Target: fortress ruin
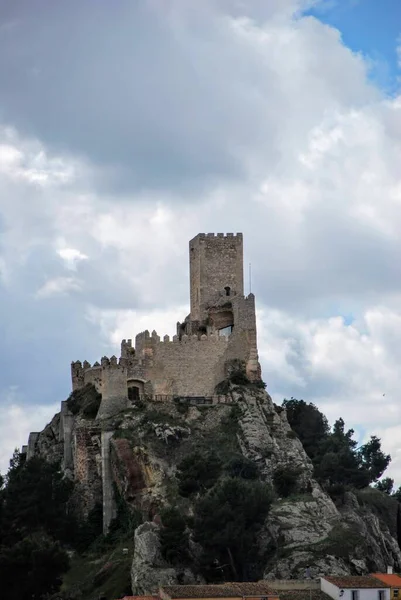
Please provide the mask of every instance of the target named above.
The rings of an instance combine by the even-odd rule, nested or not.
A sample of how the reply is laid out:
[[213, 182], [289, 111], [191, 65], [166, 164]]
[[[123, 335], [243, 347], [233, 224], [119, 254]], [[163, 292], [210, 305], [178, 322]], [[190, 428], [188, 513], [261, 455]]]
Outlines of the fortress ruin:
[[[114, 432], [108, 419], [132, 405], [136, 400], [153, 401], [179, 400], [194, 403], [231, 402], [231, 397], [216, 396], [216, 386], [227, 378], [231, 371], [241, 365], [250, 381], [260, 381], [261, 371], [258, 359], [255, 305], [254, 294], [244, 295], [243, 262], [243, 234], [200, 233], [189, 242], [190, 284], [190, 314], [177, 326], [176, 335], [160, 337], [156, 332], [144, 331], [135, 336], [135, 347], [130, 338], [121, 341], [121, 356], [103, 357], [100, 362], [93, 363], [76, 361], [71, 363], [72, 392], [92, 383], [102, 396], [96, 419], [89, 421], [77, 420], [68, 408], [68, 401], [62, 401], [60, 412], [47, 427], [58, 440], [57, 449], [65, 475], [72, 478], [81, 489], [87, 509], [91, 507], [96, 490], [92, 475], [97, 473], [103, 505], [103, 527], [105, 534], [116, 513], [113, 492], [113, 478], [110, 455], [111, 442]], [[28, 445], [22, 449], [28, 460], [35, 455], [44, 455], [42, 433], [33, 432], [29, 436]], [[57, 423], [57, 432], [52, 425], [53, 421]]]
[[88, 361], [71, 363], [72, 390], [76, 390], [91, 382], [103, 396], [97, 418], [106, 418], [127, 407], [129, 402], [141, 396], [190, 397], [208, 397], [213, 395], [217, 384], [226, 378], [228, 370], [234, 361], [240, 361], [245, 365], [247, 377], [252, 381], [260, 379], [260, 366], [258, 360], [254, 294], [244, 295], [243, 266], [243, 234], [206, 234], [200, 233], [189, 242], [190, 282], [190, 313], [182, 323], [178, 322], [176, 335], [171, 339], [167, 335], [162, 338], [154, 331], [150, 334], [147, 330], [136, 335], [134, 347], [131, 339], [121, 341], [121, 357], [103, 358], [92, 366]]

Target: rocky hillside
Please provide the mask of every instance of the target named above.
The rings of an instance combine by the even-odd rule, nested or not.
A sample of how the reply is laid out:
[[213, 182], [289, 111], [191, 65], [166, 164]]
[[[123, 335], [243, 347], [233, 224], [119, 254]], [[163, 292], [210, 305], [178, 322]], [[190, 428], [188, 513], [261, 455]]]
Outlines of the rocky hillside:
[[[106, 555], [109, 563], [125, 564], [124, 578], [129, 564], [133, 594], [149, 593], [161, 583], [202, 581], [210, 579], [257, 578], [302, 578], [308, 565], [312, 573], [357, 574], [384, 570], [388, 564], [401, 571], [401, 553], [397, 541], [398, 503], [371, 488], [356, 492], [349, 490], [334, 502], [313, 478], [313, 467], [300, 441], [288, 423], [285, 410], [274, 405], [266, 390], [250, 385], [229, 384], [227, 388], [229, 403], [210, 406], [190, 406], [178, 403], [139, 402], [115, 417], [99, 424], [91, 417], [96, 412], [84, 408], [93, 401], [93, 392], [88, 389], [78, 402], [75, 397], [74, 439], [85, 437], [86, 443], [80, 446], [75, 440], [75, 472], [69, 473], [76, 481], [72, 503], [84, 519], [101, 500], [101, 471], [100, 434], [102, 429], [115, 431], [110, 441], [112, 473], [119, 512], [112, 529], [118, 531], [118, 520], [129, 514], [135, 526], [125, 539], [122, 531], [104, 553], [89, 547], [84, 558], [77, 554], [72, 566], [78, 574], [82, 561], [88, 561], [84, 579], [87, 589], [98, 589], [95, 584]], [[217, 549], [224, 541], [216, 539], [215, 573], [211, 563], [212, 541], [202, 537], [202, 528], [213, 527], [213, 513], [219, 512], [218, 498], [223, 498], [223, 488], [230, 485], [245, 496], [245, 508], [229, 499], [230, 510], [237, 510], [239, 522], [252, 497], [256, 498], [253, 522], [249, 518], [246, 528], [253, 536], [257, 549], [244, 560], [235, 544], [227, 549], [226, 561]], [[62, 457], [62, 448], [57, 415], [38, 437], [37, 452], [48, 460]], [[74, 589], [68, 574], [64, 586], [65, 593]], [[217, 518], [217, 530], [227, 515], [223, 511]], [[81, 589], [78, 575], [74, 580], [75, 589]], [[127, 550], [122, 558], [121, 538]], [[114, 547], [120, 547], [117, 559]], [[104, 587], [104, 574], [99, 585]]]

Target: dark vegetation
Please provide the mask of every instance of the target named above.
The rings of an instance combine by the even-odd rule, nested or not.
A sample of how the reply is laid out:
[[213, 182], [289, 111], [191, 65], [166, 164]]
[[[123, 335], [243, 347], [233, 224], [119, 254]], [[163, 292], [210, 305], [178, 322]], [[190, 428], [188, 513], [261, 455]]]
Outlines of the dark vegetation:
[[[5, 478], [0, 478], [0, 562], [1, 596], [2, 600], [39, 600], [58, 591], [62, 582], [63, 575], [70, 567], [69, 551], [82, 554], [90, 550], [99, 553], [111, 548], [124, 536], [131, 535], [140, 522], [139, 515], [128, 510], [121, 497], [117, 496], [118, 514], [110, 529], [109, 536], [102, 536], [102, 506], [97, 504], [90, 513], [86, 521], [79, 523], [68, 506], [73, 490], [73, 483], [64, 477], [58, 464], [48, 462], [35, 456], [26, 463], [25, 456], [15, 451]], [[121, 592], [130, 591], [126, 586]]]
[[[161, 536], [162, 552], [165, 558], [176, 564], [184, 564], [189, 555], [189, 537], [201, 545], [200, 570], [207, 581], [246, 580], [260, 578], [264, 559], [258, 551], [257, 536], [268, 513], [274, 495], [269, 485], [260, 480], [260, 474], [256, 465], [239, 453], [223, 454], [225, 461], [212, 452], [196, 450], [182, 460], [177, 469], [178, 492], [181, 497], [190, 499], [194, 508], [192, 517], [184, 517], [178, 510], [171, 508], [162, 514], [163, 529]], [[232, 423], [238, 416], [238, 409], [228, 417], [228, 426], [233, 427]]]
[[64, 479], [56, 465], [52, 465], [34, 457], [28, 463], [16, 450], [11, 461], [9, 470], [0, 490], [0, 561], [1, 597], [5, 600], [37, 600], [42, 598], [42, 594], [57, 591], [61, 582], [61, 575], [68, 569], [69, 561], [68, 556], [64, 548], [74, 542], [74, 537], [79, 538], [78, 529], [73, 519], [68, 514], [66, 508], [72, 489], [72, 484]]
[[[326, 418], [314, 404], [292, 398], [284, 401], [282, 405], [286, 410], [289, 423], [301, 441], [314, 466], [315, 477], [332, 497], [338, 497], [348, 489], [362, 489], [379, 480], [391, 461], [391, 457], [382, 452], [380, 439], [373, 435], [368, 442], [358, 447], [357, 443], [353, 438], [355, 432], [351, 429], [346, 431], [343, 419], [339, 418], [331, 429]], [[376, 484], [379, 490], [391, 493], [392, 484], [386, 479]]]
[[101, 401], [101, 395], [92, 384], [88, 384], [81, 388], [73, 391], [67, 400], [68, 409], [75, 415], [79, 414], [86, 419], [93, 419], [96, 417]]
[[[17, 451], [12, 458], [7, 476], [0, 481], [0, 574], [2, 581], [1, 599], [7, 600], [43, 600], [58, 591], [62, 581], [67, 594], [54, 597], [90, 600], [103, 591], [108, 599], [130, 594], [129, 570], [132, 559], [133, 533], [142, 520], [141, 513], [128, 506], [115, 488], [117, 515], [107, 536], [102, 536], [102, 509], [100, 505], [94, 507], [85, 522], [77, 522], [70, 509], [73, 484], [63, 477], [59, 466], [34, 457], [27, 463]], [[262, 480], [258, 466], [241, 454], [238, 440], [242, 408], [234, 404], [217, 423], [213, 434], [184, 441], [186, 450], [170, 483], [169, 501], [172, 505], [161, 510], [161, 550], [165, 559], [173, 565], [197, 567], [208, 583], [232, 580], [256, 580], [262, 577], [267, 558], [260, 553], [257, 541], [271, 505], [276, 498], [294, 499], [308, 496], [308, 490], [300, 489], [300, 472], [290, 465], [276, 468], [271, 486]], [[292, 430], [288, 436], [300, 439], [313, 464], [316, 478], [337, 503], [348, 489], [355, 492], [361, 511], [372, 511], [387, 524], [395, 538], [399, 529], [401, 488], [395, 492], [393, 479], [382, 478], [391, 458], [382, 452], [380, 440], [373, 435], [366, 444], [358, 446], [352, 430], [346, 430], [342, 418], [330, 427], [325, 416], [312, 404], [292, 398], [275, 410], [286, 410]], [[101, 398], [92, 385], [70, 395], [68, 406], [72, 412], [91, 419], [96, 415]], [[339, 526], [321, 544], [321, 553], [347, 554], [353, 550], [343, 542], [350, 539], [349, 531]], [[157, 422], [184, 421], [183, 413], [174, 417], [147, 409], [142, 428], [151, 420]], [[247, 383], [243, 371], [232, 371], [228, 386], [255, 385]], [[134, 430], [121, 430], [121, 434], [135, 442]], [[75, 585], [80, 586], [77, 595], [68, 596]], [[129, 548], [129, 556], [123, 553], [122, 548]], [[194, 543], [199, 545], [194, 559]], [[166, 444], [158, 442], [166, 453]], [[149, 443], [155, 444], [155, 440], [149, 436]]]

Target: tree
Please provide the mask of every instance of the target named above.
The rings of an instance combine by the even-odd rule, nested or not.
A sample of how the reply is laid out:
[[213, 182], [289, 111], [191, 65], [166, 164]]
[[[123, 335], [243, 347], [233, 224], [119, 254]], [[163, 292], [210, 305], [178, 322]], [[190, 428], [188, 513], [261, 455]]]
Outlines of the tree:
[[3, 519], [2, 533], [3, 543], [13, 544], [35, 531], [42, 530], [57, 539], [64, 542], [71, 542], [76, 532], [76, 522], [67, 512], [67, 503], [72, 491], [73, 486], [72, 482], [64, 478], [59, 466], [54, 463], [49, 463], [38, 457], [34, 457], [24, 464], [14, 458], [7, 476], [7, 484], [2, 493], [3, 499], [2, 515]]
[[[194, 539], [202, 545], [204, 570], [205, 576], [209, 579], [216, 579], [216, 565], [222, 565], [227, 564], [230, 571], [230, 579], [247, 581], [258, 560], [257, 535], [268, 513], [272, 500], [272, 493], [270, 488], [262, 482], [245, 480], [237, 478], [227, 478], [218, 484], [197, 502], [195, 509], [194, 524]], [[256, 577], [260, 577], [260, 573], [256, 573]]]
[[177, 477], [179, 485], [179, 491], [180, 495], [187, 497], [199, 492], [203, 492], [212, 487], [218, 479], [222, 469], [222, 464], [220, 460], [214, 453], [204, 454], [198, 452], [194, 452], [183, 459], [177, 468]]
[[75, 520], [68, 514], [67, 505], [72, 489], [72, 483], [64, 478], [57, 464], [51, 464], [35, 456], [28, 461], [16, 450], [13, 455], [4, 485], [0, 491], [0, 576], [3, 590], [7, 592], [6, 600], [39, 600], [44, 594], [56, 592], [61, 582], [61, 575], [68, 567], [68, 557], [59, 542], [74, 542], [78, 528]]
[[382, 475], [391, 461], [391, 456], [383, 453], [381, 449], [381, 440], [375, 436], [371, 436], [370, 441], [361, 447], [358, 452], [360, 457], [363, 468], [369, 472], [370, 482], [377, 481]]
[[284, 400], [282, 405], [286, 410], [289, 423], [292, 429], [295, 431], [302, 443], [306, 452], [313, 462], [320, 455], [320, 444], [328, 435], [330, 431], [327, 419], [318, 409], [313, 403], [307, 403], [303, 400], [299, 400], [292, 398], [289, 400]]
[[182, 564], [187, 561], [189, 556], [188, 551], [188, 535], [186, 531], [186, 524], [185, 520], [179, 511], [175, 508], [169, 508], [162, 511], [161, 515], [162, 525], [160, 536], [162, 556], [170, 562], [174, 563]]
[[327, 436], [320, 446], [321, 457], [315, 463], [315, 474], [320, 482], [334, 488], [339, 485], [347, 485], [359, 488], [366, 487], [370, 482], [369, 473], [362, 463], [361, 458], [356, 449], [357, 443], [353, 438], [354, 431], [351, 429], [345, 432], [345, 425], [343, 419], [339, 418], [334, 424], [332, 433]]
[[392, 495], [392, 497], [396, 499], [397, 501], [401, 503], [401, 485]]
[[291, 494], [295, 492], [297, 485], [298, 478], [299, 474], [298, 470], [289, 466], [284, 467], [278, 467], [275, 471], [273, 477], [273, 482], [278, 494], [283, 497], [287, 497]]
[[6, 593], [3, 600], [39, 600], [46, 594], [57, 592], [61, 583], [61, 576], [69, 567], [69, 558], [58, 542], [53, 541], [50, 537], [43, 533], [37, 533], [26, 537], [10, 547], [4, 545], [0, 549], [0, 577], [2, 590]]
[[257, 466], [254, 462], [240, 454], [238, 454], [229, 460], [225, 467], [227, 474], [232, 477], [240, 477], [244, 479], [257, 479], [260, 474]]
[[394, 480], [390, 477], [386, 477], [380, 481], [378, 481], [374, 487], [380, 491], [388, 495], [392, 495], [393, 488], [394, 484]]

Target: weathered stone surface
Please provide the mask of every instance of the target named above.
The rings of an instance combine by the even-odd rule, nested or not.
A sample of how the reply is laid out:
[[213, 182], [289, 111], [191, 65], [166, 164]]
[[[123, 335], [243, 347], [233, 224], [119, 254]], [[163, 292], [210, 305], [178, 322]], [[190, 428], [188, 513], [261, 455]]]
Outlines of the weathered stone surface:
[[[273, 504], [259, 539], [259, 546], [266, 555], [265, 577], [295, 578], [304, 576], [305, 568], [309, 566], [313, 575], [326, 574], [359, 574], [385, 570], [388, 564], [401, 571], [401, 555], [397, 540], [397, 514], [393, 514], [385, 520], [373, 513], [369, 502], [362, 506], [354, 493], [346, 492], [342, 505], [336, 506], [313, 478], [312, 464], [288, 423], [285, 410], [274, 405], [270, 397], [263, 389], [233, 386], [230, 393], [233, 403], [238, 406], [238, 427], [232, 430], [241, 452], [257, 464], [265, 481], [271, 484], [276, 468], [287, 467], [296, 468], [299, 472], [295, 493], [288, 498], [279, 498]], [[232, 415], [232, 405], [219, 404], [201, 410], [192, 406], [182, 411], [172, 401], [128, 411], [115, 418], [114, 428], [123, 431], [111, 439], [111, 461], [113, 479], [126, 501], [140, 510], [145, 520], [158, 515], [163, 507], [172, 503], [177, 492], [174, 475], [181, 460], [206, 440], [212, 441]], [[78, 513], [85, 516], [96, 501], [101, 500], [100, 427], [94, 422], [74, 417], [71, 427], [72, 445], [72, 475], [75, 482], [74, 501]], [[133, 593], [144, 594], [152, 592], [159, 584], [193, 581], [195, 576], [190, 571], [174, 568], [163, 560], [160, 553], [159, 528], [154, 522], [147, 522], [135, 532], [135, 554], [132, 567]], [[35, 443], [36, 453], [47, 459], [62, 458], [63, 434], [60, 416], [56, 415], [49, 425], [39, 434]], [[191, 541], [194, 570], [199, 560], [201, 549]], [[187, 509], [191, 515], [194, 506], [189, 503]], [[212, 449], [219, 452], [217, 443]]]
[[183, 568], [177, 570], [166, 563], [162, 557], [160, 549], [159, 528], [154, 522], [146, 522], [137, 528], [135, 532], [135, 546], [134, 555], [131, 572], [132, 592], [135, 595], [148, 595], [157, 592], [159, 587], [163, 585], [170, 585], [180, 583], [195, 583], [196, 579], [192, 572], [188, 569]]
[[189, 427], [173, 426], [169, 426], [158, 424], [151, 424], [157, 437], [167, 443], [178, 441], [181, 439], [190, 435], [191, 431]]

